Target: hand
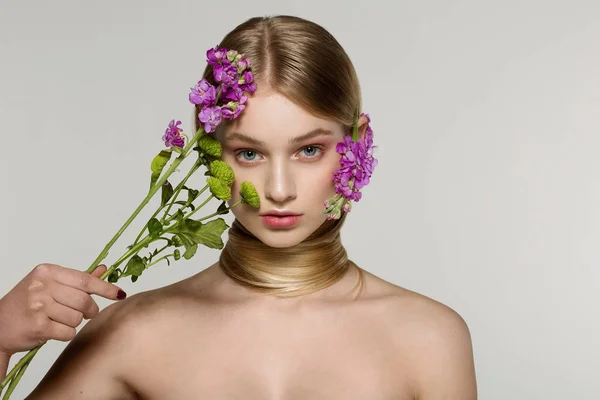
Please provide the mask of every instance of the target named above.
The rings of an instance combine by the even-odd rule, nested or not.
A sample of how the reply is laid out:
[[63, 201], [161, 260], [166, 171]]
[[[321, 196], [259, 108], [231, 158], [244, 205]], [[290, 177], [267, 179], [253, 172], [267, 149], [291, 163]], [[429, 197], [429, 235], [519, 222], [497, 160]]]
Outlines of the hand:
[[[10, 356], [18, 352], [32, 349], [51, 339], [62, 341], [70, 341], [76, 336], [76, 328], [85, 319], [91, 319], [99, 313], [99, 307], [90, 294], [94, 294], [117, 301], [120, 288], [99, 278], [107, 269], [105, 265], [98, 266], [91, 274], [53, 264], [39, 264], [31, 272], [0, 300], [0, 353]], [[124, 291], [120, 297], [124, 298]]]

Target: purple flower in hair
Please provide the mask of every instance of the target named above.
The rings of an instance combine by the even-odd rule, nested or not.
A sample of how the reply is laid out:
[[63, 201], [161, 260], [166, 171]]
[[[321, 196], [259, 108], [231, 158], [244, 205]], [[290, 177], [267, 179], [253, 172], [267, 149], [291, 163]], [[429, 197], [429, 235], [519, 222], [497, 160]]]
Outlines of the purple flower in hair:
[[250, 65], [250, 63], [248, 59], [241, 58], [237, 63], [237, 70], [238, 74], [240, 74], [246, 70]]
[[245, 108], [245, 104], [237, 103], [239, 102], [233, 102], [233, 101], [226, 104], [227, 105], [221, 107], [222, 114], [223, 118], [230, 119], [236, 119]]
[[222, 112], [220, 106], [205, 106], [198, 115], [199, 119], [204, 125], [204, 129], [206, 133], [214, 132], [217, 126], [221, 123], [222, 119]]
[[189, 101], [193, 104], [199, 105], [201, 104], [206, 106], [210, 105], [215, 101], [217, 92], [216, 88], [212, 85], [205, 79], [201, 79], [195, 86], [191, 88], [191, 92], [189, 95]]
[[224, 65], [218, 64], [214, 66], [213, 74], [216, 82], [221, 82], [227, 86], [231, 86], [235, 84], [238, 80], [237, 73], [237, 68], [233, 65]]
[[172, 146], [183, 147], [184, 145], [184, 139], [181, 135], [182, 129], [178, 127], [181, 123], [181, 121], [174, 122], [176, 120], [171, 120], [162, 138], [165, 143], [166, 147], [174, 147]]
[[218, 45], [213, 48], [209, 49], [206, 54], [207, 58], [207, 61], [209, 65], [216, 65], [220, 62], [226, 61], [224, 62], [228, 63], [230, 62], [226, 59], [227, 49], [223, 48], [219, 48]]
[[243, 81], [244, 82], [240, 84], [241, 89], [249, 93], [254, 93], [257, 87], [255, 82], [254, 81], [254, 77], [251, 71], [244, 71], [242, 78]]
[[238, 86], [231, 86], [233, 87], [228, 87], [222, 95], [224, 99], [231, 100], [221, 108], [223, 118], [230, 119], [234, 119], [238, 117], [241, 112], [246, 108], [245, 103], [249, 97], [243, 93], [245, 92]]
[[236, 85], [235, 86], [231, 86], [226, 88], [223, 92], [221, 98], [242, 103], [242, 104], [246, 102], [247, 98], [247, 97], [241, 87], [240, 87]]

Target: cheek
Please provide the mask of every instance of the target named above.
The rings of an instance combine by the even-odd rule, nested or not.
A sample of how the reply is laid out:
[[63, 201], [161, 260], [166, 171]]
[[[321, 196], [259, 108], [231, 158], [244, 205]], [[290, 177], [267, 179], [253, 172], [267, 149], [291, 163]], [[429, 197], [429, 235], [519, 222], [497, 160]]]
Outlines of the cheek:
[[304, 175], [302, 188], [306, 197], [310, 198], [311, 202], [321, 203], [331, 197], [335, 192], [335, 185], [332, 180], [333, 174], [334, 171], [339, 168], [339, 161], [324, 163], [320, 168], [315, 169]]

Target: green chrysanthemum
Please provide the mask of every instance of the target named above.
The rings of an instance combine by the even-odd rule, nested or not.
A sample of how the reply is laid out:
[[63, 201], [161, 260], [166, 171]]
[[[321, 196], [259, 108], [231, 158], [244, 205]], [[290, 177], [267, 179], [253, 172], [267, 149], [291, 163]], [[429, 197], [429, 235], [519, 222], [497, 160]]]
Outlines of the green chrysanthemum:
[[222, 153], [222, 147], [220, 143], [217, 139], [207, 135], [202, 135], [198, 140], [198, 145], [203, 152], [208, 155], [215, 157], [221, 157]]
[[207, 177], [207, 183], [212, 194], [217, 198], [224, 201], [227, 201], [231, 199], [231, 187], [224, 181], [214, 177]]
[[223, 161], [219, 160], [216, 160], [210, 163], [210, 171], [213, 176], [221, 180], [230, 186], [233, 185], [235, 177], [234, 172], [230, 165]]
[[242, 198], [242, 201], [248, 204], [253, 207], [258, 208], [260, 205], [260, 199], [258, 194], [254, 186], [251, 182], [243, 182], [240, 186], [240, 194]]

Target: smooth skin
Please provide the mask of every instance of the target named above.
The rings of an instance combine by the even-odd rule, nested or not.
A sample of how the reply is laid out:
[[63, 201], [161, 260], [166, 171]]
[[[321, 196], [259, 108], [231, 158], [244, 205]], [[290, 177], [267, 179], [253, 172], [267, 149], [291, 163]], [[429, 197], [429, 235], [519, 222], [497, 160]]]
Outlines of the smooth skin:
[[[111, 304], [85, 325], [63, 352], [27, 400], [110, 399], [179, 400], [199, 399], [222, 400], [240, 399], [251, 400], [473, 400], [477, 398], [475, 372], [470, 334], [465, 321], [452, 309], [432, 299], [395, 285], [367, 272], [363, 293], [358, 299], [353, 291], [359, 268], [354, 263], [343, 278], [329, 287], [307, 295], [289, 298], [260, 295], [230, 279], [216, 263], [189, 278], [161, 288], [139, 293], [125, 300]], [[242, 116], [215, 134], [223, 145], [223, 158], [233, 167], [237, 181], [252, 180], [259, 192], [261, 204], [258, 210], [242, 204], [232, 210], [237, 219], [266, 245], [286, 248], [301, 242], [324, 221], [323, 204], [335, 191], [330, 175], [340, 164], [334, 145], [343, 137], [342, 127], [333, 122], [317, 118], [260, 83]], [[298, 225], [285, 231], [272, 229], [263, 224], [259, 214], [273, 209], [283, 209], [304, 214]], [[328, 133], [298, 141], [292, 140], [320, 128]], [[359, 121], [360, 135], [365, 134], [365, 118]], [[412, 266], [388, 265], [387, 268], [408, 268]]]
[[111, 300], [116, 300], [120, 287], [104, 281], [99, 278], [108, 268], [104, 265], [98, 266], [91, 274], [54, 264], [43, 263], [37, 266], [0, 300], [0, 382], [6, 377], [8, 365], [11, 357], [16, 353], [30, 350], [52, 339], [66, 342], [72, 340], [76, 334], [76, 328], [86, 319], [92, 319], [98, 315], [100, 309], [91, 294], [98, 295]]

